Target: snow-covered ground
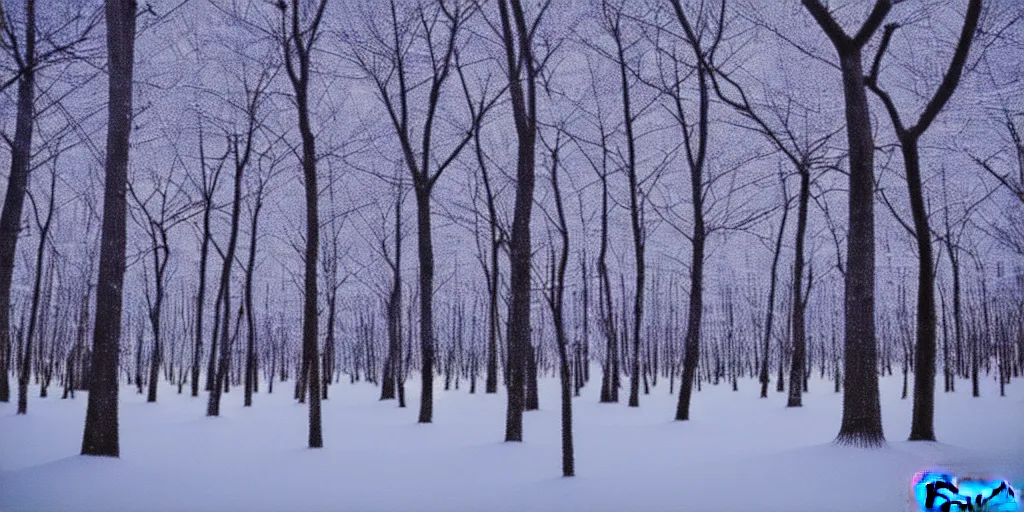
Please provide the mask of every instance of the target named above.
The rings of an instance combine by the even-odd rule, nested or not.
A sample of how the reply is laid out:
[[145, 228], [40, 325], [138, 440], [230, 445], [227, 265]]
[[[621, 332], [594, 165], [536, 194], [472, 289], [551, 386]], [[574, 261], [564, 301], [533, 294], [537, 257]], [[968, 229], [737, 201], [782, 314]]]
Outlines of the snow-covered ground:
[[959, 472], [994, 474], [1024, 484], [1024, 385], [1015, 381], [1001, 399], [996, 382], [984, 381], [981, 398], [971, 398], [969, 382], [959, 382], [956, 394], [936, 393], [936, 433], [941, 443], [907, 443], [912, 400], [900, 400], [900, 378], [882, 379], [883, 422], [889, 446], [872, 451], [831, 445], [841, 419], [841, 394], [833, 394], [831, 382], [812, 381], [802, 409], [785, 409], [785, 395], [772, 390], [769, 399], [758, 399], [756, 382], [741, 380], [739, 393], [727, 386], [706, 387], [694, 397], [690, 422], [672, 422], [676, 401], [664, 380], [641, 400], [641, 408], [596, 403], [597, 380], [574, 403], [577, 478], [561, 478], [557, 380], [548, 377], [541, 382], [541, 411], [525, 413], [524, 444], [503, 443], [505, 395], [468, 394], [468, 385], [457, 391], [436, 391], [434, 424], [416, 425], [418, 402], [417, 376], [408, 385], [410, 407], [400, 410], [394, 401], [378, 402], [378, 389], [368, 384], [333, 384], [323, 410], [325, 449], [306, 449], [308, 409], [290, 399], [291, 384], [280, 385], [273, 395], [256, 394], [254, 408], [243, 408], [240, 388], [224, 396], [221, 418], [205, 418], [206, 395], [194, 399], [165, 386], [156, 405], [126, 386], [121, 393], [121, 459], [78, 456], [87, 400], [83, 392], [73, 400], [61, 400], [57, 389], [45, 400], [32, 387], [28, 416], [15, 416], [15, 401], [0, 405], [0, 510], [193, 511], [590, 511], [914, 511], [908, 488], [915, 471], [937, 467]]

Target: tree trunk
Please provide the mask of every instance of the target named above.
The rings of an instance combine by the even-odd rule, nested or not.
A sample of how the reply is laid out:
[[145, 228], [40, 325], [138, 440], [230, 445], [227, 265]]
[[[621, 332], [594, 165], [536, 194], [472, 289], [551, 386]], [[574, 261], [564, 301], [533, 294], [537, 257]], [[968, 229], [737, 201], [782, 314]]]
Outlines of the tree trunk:
[[476, 129], [473, 133], [477, 159], [484, 185], [488, 212], [488, 225], [490, 237], [489, 243], [488, 294], [488, 329], [487, 362], [485, 381], [485, 393], [492, 394], [497, 392], [498, 342], [500, 323], [499, 300], [499, 271], [499, 253], [502, 241], [498, 227], [497, 209], [480, 138], [480, 130]]
[[[531, 292], [530, 266], [531, 260], [531, 245], [530, 222], [532, 212], [534, 181], [536, 127], [535, 79], [536, 70], [532, 52], [532, 30], [528, 27], [520, 0], [499, 0], [498, 4], [509, 75], [509, 87], [518, 142], [515, 202], [510, 247], [510, 297], [508, 321], [508, 355], [509, 375], [505, 441], [522, 442], [522, 415], [524, 407], [524, 375], [530, 340]], [[520, 74], [526, 70], [525, 80]], [[514, 23], [510, 19], [510, 9]]]
[[[219, 359], [214, 354], [211, 360], [218, 360], [213, 381], [208, 400], [207, 416], [219, 416], [221, 395], [227, 385], [229, 366], [232, 353], [232, 346], [230, 338], [231, 296], [231, 274], [235, 259], [240, 218], [242, 179], [247, 162], [247, 157], [239, 154], [240, 158], [236, 161], [234, 177], [231, 219], [228, 243], [224, 258], [221, 274], [218, 294], [221, 302], [217, 305], [221, 317], [219, 333], [220, 352]], [[216, 340], [218, 333], [215, 329], [214, 337]], [[233, 142], [237, 146], [238, 140]]]
[[400, 407], [404, 407], [404, 393], [402, 381], [402, 361], [401, 302], [401, 192], [399, 192], [395, 205], [395, 255], [392, 263], [392, 288], [388, 299], [387, 308], [388, 334], [389, 350], [387, 360], [387, 368], [383, 382], [381, 400], [396, 398], [396, 391], [400, 392], [402, 398]]
[[911, 209], [918, 252], [917, 321], [917, 337], [915, 350], [914, 387], [914, 399], [911, 431], [909, 440], [935, 440], [934, 429], [934, 394], [936, 353], [937, 319], [935, 308], [935, 295], [933, 279], [935, 274], [931, 232], [921, 179], [917, 140], [905, 139], [902, 146]]
[[[785, 204], [775, 245], [771, 267], [769, 287], [768, 303], [767, 307], [763, 341], [763, 357], [760, 368], [759, 379], [761, 385], [760, 398], [766, 398], [769, 382], [770, 344], [773, 326], [775, 300], [777, 280], [777, 270], [782, 248], [782, 242], [789, 211], [789, 205]], [[778, 357], [782, 357], [781, 350]]]
[[198, 397], [200, 372], [202, 340], [204, 335], [203, 322], [205, 308], [206, 272], [210, 239], [210, 218], [213, 205], [208, 198], [204, 203], [202, 240], [200, 249], [199, 280], [196, 300], [195, 327], [192, 365], [191, 370], [191, 396]]
[[708, 106], [709, 100], [708, 96], [707, 71], [699, 64], [697, 72], [699, 84], [700, 106], [699, 122], [700, 126], [699, 144], [701, 148], [699, 160], [690, 164], [691, 197], [693, 210], [692, 255], [690, 271], [690, 294], [686, 336], [684, 344], [684, 358], [682, 379], [680, 385], [680, 393], [675, 418], [678, 422], [688, 420], [692, 389], [696, 375], [700, 352], [700, 332], [703, 309], [703, 276], [706, 235], [703, 206], [703, 154], [707, 142]]
[[[433, 408], [433, 376], [435, 361], [435, 346], [433, 324], [433, 293], [434, 261], [432, 241], [430, 210], [430, 183], [418, 182], [414, 184], [417, 207], [418, 235], [418, 252], [420, 268], [419, 282], [420, 290], [420, 328], [422, 366], [421, 370], [422, 388], [418, 423], [431, 423]], [[424, 181], [429, 178], [420, 178]]]
[[[308, 385], [310, 403], [308, 444], [311, 449], [323, 447], [321, 417], [320, 370], [318, 350], [317, 269], [319, 236], [318, 194], [315, 143], [314, 134], [308, 118], [309, 112], [307, 92], [307, 82], [303, 81], [301, 88], [297, 87], [296, 94], [299, 113], [299, 124], [303, 145], [302, 160], [305, 185], [306, 209], [306, 233], [303, 322], [303, 357], [308, 373], [305, 377]], [[305, 66], [308, 72], [308, 54]]]
[[262, 207], [262, 199], [257, 192], [256, 203], [253, 211], [250, 238], [250, 247], [246, 269], [245, 284], [245, 303], [247, 330], [246, 365], [244, 391], [244, 407], [252, 406], [252, 395], [255, 389], [257, 376], [255, 349], [255, 334], [256, 326], [254, 308], [253, 277], [255, 270], [255, 265], [258, 237], [258, 226], [259, 214]]
[[[54, 206], [54, 191], [51, 185], [51, 195], [49, 209], [45, 222], [40, 228], [40, 239], [37, 248], [31, 307], [29, 318], [29, 322], [24, 351], [25, 356], [22, 361], [19, 377], [19, 388], [17, 414], [27, 414], [27, 398], [30, 370], [31, 352], [37, 324], [41, 293], [41, 277], [42, 277], [46, 243]], [[51, 179], [56, 180], [56, 175]]]
[[793, 277], [791, 307], [792, 336], [794, 347], [790, 373], [790, 386], [787, 407], [802, 407], [801, 391], [808, 371], [806, 364], [806, 340], [805, 317], [807, 298], [804, 293], [803, 286], [804, 262], [804, 244], [807, 225], [808, 205], [810, 197], [810, 169], [800, 168], [800, 187], [796, 236], [794, 254]]
[[849, 221], [847, 259], [845, 278], [845, 363], [843, 413], [841, 428], [837, 438], [838, 443], [872, 447], [884, 444], [879, 397], [874, 309], [875, 263], [873, 199], [874, 195], [873, 153], [874, 147], [869, 109], [866, 95], [860, 49], [846, 51], [840, 55], [845, 99], [850, 168], [849, 179]]
[[31, 157], [35, 115], [34, 111], [36, 58], [36, 29], [35, 0], [25, 0], [25, 47], [18, 88], [15, 133], [11, 150], [11, 164], [4, 204], [0, 218], [0, 357], [0, 402], [8, 402], [10, 391], [8, 362], [11, 348], [10, 331], [11, 288], [16, 256], [16, 245], [21, 226], [21, 219], [31, 165]]
[[132, 124], [132, 80], [136, 11], [136, 0], [106, 0], [106, 8], [109, 90], [106, 169], [100, 256], [97, 286], [97, 311], [93, 340], [94, 346], [90, 368], [91, 379], [82, 448], [82, 455], [119, 456], [118, 425], [118, 358], [121, 326], [122, 294], [125, 263], [126, 225], [126, 191], [130, 135]]
[[602, 329], [606, 338], [606, 353], [603, 368], [600, 403], [618, 402], [618, 373], [617, 356], [618, 348], [613, 306], [611, 298], [611, 289], [607, 266], [608, 232], [608, 187], [606, 174], [600, 174], [602, 191], [601, 240], [597, 264], [599, 281], [599, 300], [601, 308], [601, 317]]

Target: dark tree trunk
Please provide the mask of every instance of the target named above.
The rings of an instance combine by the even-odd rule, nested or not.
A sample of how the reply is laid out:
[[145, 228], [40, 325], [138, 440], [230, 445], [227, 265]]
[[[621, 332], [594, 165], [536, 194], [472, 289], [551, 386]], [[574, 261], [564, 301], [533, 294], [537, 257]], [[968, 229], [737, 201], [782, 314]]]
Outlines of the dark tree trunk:
[[951, 360], [949, 352], [949, 335], [947, 311], [945, 295], [939, 287], [940, 301], [940, 306], [942, 314], [942, 339], [943, 361], [944, 387], [944, 392], [949, 392], [953, 391], [952, 381], [953, 377], [951, 366]]
[[955, 379], [956, 375], [966, 375], [965, 368], [966, 359], [963, 356], [963, 335], [962, 292], [960, 269], [961, 271], [958, 250], [954, 243], [946, 236], [946, 246], [952, 272], [953, 296], [952, 300], [953, 304], [954, 329], [956, 370], [954, 376], [952, 390], [955, 386]]
[[538, 370], [538, 352], [535, 346], [531, 343], [527, 343], [526, 348], [526, 369], [525, 373], [526, 377], [525, 386], [525, 403], [524, 410], [539, 410]]
[[791, 307], [792, 336], [794, 348], [791, 364], [790, 375], [790, 386], [787, 407], [802, 407], [801, 393], [809, 367], [806, 363], [806, 340], [805, 317], [807, 301], [807, 296], [803, 288], [804, 260], [804, 245], [807, 225], [808, 205], [810, 197], [810, 170], [802, 166], [799, 170], [800, 178], [800, 186], [796, 238], [795, 242]]
[[[143, 379], [142, 375], [143, 361], [143, 337], [141, 331], [136, 334], [135, 355], [135, 366], [134, 381], [138, 395], [143, 394]], [[131, 329], [131, 322], [129, 316], [129, 332]]]
[[618, 373], [617, 356], [618, 348], [613, 305], [612, 306], [610, 279], [607, 266], [608, 234], [608, 192], [607, 175], [603, 170], [600, 176], [602, 191], [601, 233], [601, 242], [598, 257], [597, 266], [599, 281], [599, 300], [601, 308], [601, 326], [606, 338], [606, 352], [602, 375], [600, 402], [609, 403], [618, 401]]
[[500, 276], [499, 257], [500, 248], [503, 241], [498, 226], [497, 208], [495, 202], [495, 195], [491, 186], [482, 144], [480, 138], [480, 130], [476, 129], [474, 133], [475, 152], [485, 189], [488, 214], [488, 225], [490, 237], [489, 244], [489, 266], [487, 270], [488, 288], [488, 326], [487, 363], [485, 381], [485, 393], [492, 394], [497, 392], [498, 353], [498, 341], [500, 325], [499, 298], [499, 280]]
[[232, 350], [230, 335], [231, 297], [230, 289], [232, 268], [235, 262], [235, 258], [240, 220], [242, 178], [247, 165], [251, 147], [251, 137], [244, 149], [240, 149], [237, 138], [229, 137], [228, 143], [232, 146], [236, 156], [233, 189], [231, 220], [228, 243], [223, 262], [218, 293], [221, 302], [217, 305], [221, 317], [219, 333], [215, 329], [214, 334], [215, 339], [219, 336], [220, 351], [219, 360], [214, 353], [210, 359], [218, 361], [213, 382], [208, 399], [207, 416], [219, 416], [221, 395], [228, 383], [228, 373]]
[[862, 50], [882, 23], [892, 6], [892, 0], [877, 0], [867, 19], [854, 37], [848, 36], [818, 0], [802, 0], [803, 4], [832, 42], [838, 54], [844, 92], [849, 158], [849, 218], [844, 306], [845, 312], [845, 375], [842, 424], [836, 441], [841, 444], [875, 447], [884, 444], [879, 398], [874, 311], [875, 259], [874, 204], [874, 143], [862, 61]]
[[[768, 303], [767, 307], [763, 343], [763, 357], [760, 368], [759, 380], [761, 384], [760, 397], [766, 399], [769, 382], [770, 344], [773, 326], [777, 278], [777, 270], [782, 247], [782, 242], [789, 211], [788, 200], [784, 206], [783, 215], [776, 240], [771, 267], [769, 287]], [[781, 350], [778, 357], [782, 357]]]
[[385, 374], [380, 400], [396, 398], [396, 390], [402, 396], [400, 407], [404, 407], [404, 380], [402, 368], [401, 287], [401, 214], [402, 194], [399, 190], [395, 204], [395, 225], [394, 260], [387, 262], [391, 265], [392, 275], [392, 288], [388, 298], [387, 311], [389, 349]]
[[262, 207], [261, 189], [256, 196], [252, 216], [250, 239], [250, 245], [245, 280], [245, 303], [247, 330], [246, 363], [244, 391], [244, 407], [252, 406], [252, 395], [256, 387], [257, 373], [255, 347], [255, 337], [256, 326], [254, 308], [253, 277], [255, 270], [258, 235], [258, 226], [259, 214]]
[[222, 286], [218, 286], [214, 304], [214, 319], [212, 328], [210, 350], [205, 386], [205, 391], [212, 392], [216, 378], [218, 355], [218, 334], [222, 328], [221, 323], [228, 323], [229, 319], [227, 315], [222, 315], [222, 310], [221, 305], [224, 298], [225, 291]]
[[536, 128], [536, 64], [533, 57], [532, 41], [533, 33], [528, 25], [520, 0], [499, 0], [498, 4], [509, 79], [509, 86], [518, 143], [515, 204], [510, 246], [510, 297], [508, 321], [508, 361], [509, 365], [508, 396], [505, 441], [522, 442], [522, 415], [525, 404], [524, 379], [530, 342], [531, 290], [530, 266], [531, 260], [530, 222], [533, 202]]
[[612, 29], [617, 51], [617, 61], [621, 86], [621, 91], [628, 158], [626, 168], [629, 186], [631, 228], [633, 237], [635, 268], [635, 281], [632, 332], [633, 351], [631, 365], [630, 395], [628, 405], [632, 407], [639, 407], [641, 329], [643, 320], [645, 266], [644, 256], [645, 244], [643, 226], [642, 199], [640, 195], [636, 166], [636, 158], [635, 139], [633, 127], [633, 116], [631, 110], [629, 84], [624, 52], [618, 19], [616, 19]]
[[[206, 281], [206, 272], [211, 234], [211, 227], [210, 223], [213, 206], [212, 199], [212, 190], [210, 194], [204, 186], [203, 195], [204, 193], [202, 239], [200, 250], [199, 273], [199, 280], [196, 300], [195, 325], [193, 355], [191, 370], [191, 396], [198, 397], [199, 387], [202, 340], [204, 335], [203, 324], [205, 305]], [[206, 390], [209, 390], [212, 376], [208, 373]], [[203, 175], [205, 178], [205, 158], [201, 158]]]
[[132, 124], [132, 83], [136, 10], [136, 0], [106, 0], [106, 9], [109, 88], [106, 171], [100, 256], [97, 286], [97, 310], [93, 341], [94, 346], [90, 368], [91, 379], [82, 448], [82, 455], [119, 456], [118, 423], [118, 360], [121, 323], [123, 281], [125, 266], [126, 220], [126, 193], [130, 135]]
[[919, 267], [917, 293], [917, 336], [914, 375], [914, 400], [910, 440], [935, 440], [934, 427], [934, 396], [937, 330], [937, 318], [935, 308], [935, 293], [933, 280], [935, 275], [933, 250], [931, 238], [932, 234], [927, 212], [922, 185], [916, 140], [906, 140], [903, 145], [903, 154], [917, 247]]
[[21, 219], [31, 165], [31, 157], [35, 115], [34, 111], [36, 59], [36, 29], [35, 0], [25, 0], [25, 33], [23, 63], [19, 71], [15, 133], [11, 149], [11, 165], [3, 208], [0, 214], [0, 357], [0, 402], [8, 402], [10, 392], [8, 360], [11, 348], [10, 331], [11, 288], [16, 256], [16, 246], [21, 226]]
[[291, 0], [291, 13], [287, 13], [287, 4], [280, 2], [283, 32], [282, 37], [286, 71], [294, 90], [299, 130], [302, 142], [301, 160], [303, 173], [306, 204], [306, 243], [304, 259], [304, 285], [302, 351], [303, 378], [308, 388], [310, 399], [308, 444], [311, 449], [323, 447], [321, 418], [320, 369], [318, 350], [317, 272], [319, 241], [318, 189], [317, 182], [317, 158], [314, 133], [310, 120], [308, 89], [311, 71], [311, 56], [312, 46], [316, 40], [327, 0], [319, 0], [311, 22], [305, 27], [300, 27], [299, 0]]
[[680, 392], [675, 419], [679, 421], [689, 420], [690, 401], [700, 355], [700, 333], [703, 309], [703, 276], [706, 235], [703, 206], [703, 166], [707, 140], [708, 118], [708, 89], [706, 71], [702, 66], [698, 66], [698, 73], [700, 104], [700, 134], [698, 135], [699, 155], [695, 161], [691, 162], [691, 197], [693, 209], [692, 254], [690, 273], [690, 294], [686, 336], [684, 344], [684, 360]]
[[572, 424], [572, 387], [566, 336], [563, 315], [563, 305], [565, 278], [569, 249], [569, 236], [558, 181], [558, 146], [552, 152], [552, 171], [551, 182], [554, 192], [558, 223], [557, 228], [562, 243], [557, 256], [551, 255], [551, 282], [552, 286], [548, 299], [552, 315], [559, 358], [559, 370], [561, 393], [561, 438], [562, 468], [564, 477], [575, 476]]
[[934, 393], [937, 323], [933, 280], [935, 275], [931, 231], [922, 183], [918, 145], [919, 140], [951, 97], [957, 86], [970, 49], [982, 7], [982, 0], [970, 0], [957, 47], [949, 67], [940, 85], [914, 126], [905, 128], [892, 98], [878, 86], [879, 65], [896, 25], [887, 26], [866, 85], [881, 98], [887, 110], [901, 145], [913, 222], [913, 231], [918, 251], [917, 337], [915, 359], [914, 402], [910, 440], [935, 440], [933, 425], [934, 417]]
[[690, 272], [690, 297], [686, 336], [684, 344], [684, 358], [679, 397], [675, 419], [679, 421], [688, 420], [692, 390], [695, 379], [700, 390], [698, 367], [700, 360], [700, 333], [703, 309], [703, 279], [705, 251], [707, 232], [703, 200], [705, 191], [704, 175], [709, 135], [709, 97], [712, 68], [707, 60], [708, 55], [714, 53], [721, 39], [725, 13], [725, 1], [721, 2], [717, 17], [708, 22], [717, 25], [717, 35], [712, 38], [712, 43], [704, 43], [694, 30], [679, 0], [671, 0], [676, 18], [685, 35], [685, 39], [696, 60], [696, 81], [698, 100], [698, 111], [694, 126], [689, 124], [684, 110], [682, 93], [678, 88], [673, 91], [674, 115], [681, 128], [689, 172], [693, 222], [691, 237], [692, 253]]
[[873, 159], [874, 146], [861, 62], [861, 54], [858, 48], [841, 54], [850, 157], [849, 225], [845, 290], [845, 375], [842, 425], [836, 441], [841, 443], [876, 447], [884, 443], [879, 399], [874, 310], [875, 259], [873, 198], [874, 190]]
[[[22, 361], [19, 377], [19, 388], [17, 414], [27, 414], [27, 399], [30, 370], [30, 366], [32, 347], [38, 321], [41, 292], [41, 282], [47, 238], [54, 210], [56, 174], [51, 179], [50, 194], [48, 210], [45, 219], [39, 225], [39, 235], [40, 239], [37, 247], [31, 307], [29, 317], [29, 322], [24, 351], [25, 356]], [[45, 397], [45, 382], [41, 388], [41, 396]], [[40, 220], [37, 211], [36, 220]], [[49, 299], [44, 304], [49, 306]], [[41, 370], [37, 365], [37, 373]], [[36, 206], [33, 200], [33, 206]]]
[[[165, 282], [164, 277], [170, 251], [170, 247], [168, 241], [166, 220], [162, 214], [158, 221], [145, 212], [152, 245], [154, 270], [154, 297], [147, 296], [148, 314], [153, 335], [153, 346], [150, 356], [150, 362], [147, 397], [147, 403], [154, 403], [157, 399], [157, 389], [159, 382], [159, 367], [163, 358], [161, 321], [165, 290]], [[145, 209], [145, 205], [140, 202], [140, 208]]]
[[421, 372], [422, 386], [418, 423], [431, 423], [433, 408], [433, 377], [435, 361], [435, 346], [433, 324], [433, 288], [434, 266], [430, 211], [430, 185], [426, 183], [415, 183], [415, 193], [417, 205], [418, 237], [418, 250], [420, 269], [419, 281], [420, 291], [420, 329], [422, 364]]

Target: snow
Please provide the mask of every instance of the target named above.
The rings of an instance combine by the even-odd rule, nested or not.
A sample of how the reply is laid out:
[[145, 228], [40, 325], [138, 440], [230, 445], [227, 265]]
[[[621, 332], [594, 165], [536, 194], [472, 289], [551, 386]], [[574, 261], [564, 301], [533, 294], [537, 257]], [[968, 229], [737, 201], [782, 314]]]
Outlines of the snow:
[[956, 472], [994, 474], [1010, 480], [1018, 489], [1024, 481], [1024, 385], [1017, 381], [1007, 387], [1007, 397], [999, 397], [997, 382], [983, 381], [981, 398], [971, 398], [969, 382], [959, 382], [957, 394], [936, 393], [936, 433], [940, 443], [907, 442], [912, 400], [900, 400], [901, 379], [895, 375], [881, 380], [883, 420], [888, 446], [871, 450], [832, 445], [841, 417], [841, 394], [832, 393], [832, 383], [812, 380], [802, 409], [785, 409], [785, 394], [771, 391], [768, 399], [759, 399], [755, 381], [741, 381], [739, 393], [726, 384], [695, 393], [690, 422], [672, 422], [676, 399], [664, 381], [641, 399], [641, 408], [597, 403], [597, 380], [574, 403], [577, 477], [561, 478], [557, 379], [541, 380], [541, 410], [524, 414], [524, 443], [503, 443], [505, 396], [467, 393], [468, 385], [457, 391], [435, 391], [435, 424], [417, 425], [418, 378], [408, 382], [409, 408], [399, 409], [394, 401], [378, 402], [379, 389], [365, 383], [333, 385], [323, 409], [325, 449], [306, 449], [308, 408], [291, 400], [291, 384], [278, 385], [273, 395], [256, 394], [253, 408], [242, 408], [240, 387], [225, 395], [220, 418], [204, 417], [206, 396], [177, 395], [175, 387], [163, 386], [158, 404], [148, 404], [128, 386], [121, 390], [121, 459], [78, 456], [87, 396], [39, 399], [33, 386], [27, 416], [15, 416], [15, 401], [0, 405], [0, 511], [83, 511], [283, 511], [618, 511], [627, 510], [890, 511], [913, 510], [909, 486], [914, 472], [937, 467]]

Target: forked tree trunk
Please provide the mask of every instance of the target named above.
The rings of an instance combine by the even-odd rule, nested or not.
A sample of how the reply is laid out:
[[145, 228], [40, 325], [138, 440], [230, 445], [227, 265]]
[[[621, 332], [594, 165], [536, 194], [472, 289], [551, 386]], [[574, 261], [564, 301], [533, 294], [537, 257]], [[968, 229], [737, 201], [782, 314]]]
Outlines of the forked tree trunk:
[[527, 22], [520, 0], [499, 0], [498, 5], [501, 22], [501, 33], [506, 55], [506, 63], [509, 74], [509, 87], [518, 142], [515, 201], [510, 247], [510, 297], [508, 321], [508, 353], [509, 373], [505, 441], [522, 442], [522, 415], [525, 404], [524, 380], [530, 341], [531, 293], [531, 246], [530, 223], [533, 202], [536, 128], [536, 65], [533, 55], [532, 41], [533, 33]]
[[884, 444], [879, 397], [875, 329], [874, 287], [875, 282], [874, 177], [874, 143], [862, 61], [862, 50], [882, 23], [893, 5], [892, 0], [877, 0], [868, 18], [853, 37], [847, 35], [819, 0], [802, 0], [803, 4], [834, 45], [838, 56], [844, 93], [849, 159], [849, 188], [847, 254], [844, 298], [845, 320], [845, 355], [843, 417], [836, 441], [841, 444], [874, 447]]

